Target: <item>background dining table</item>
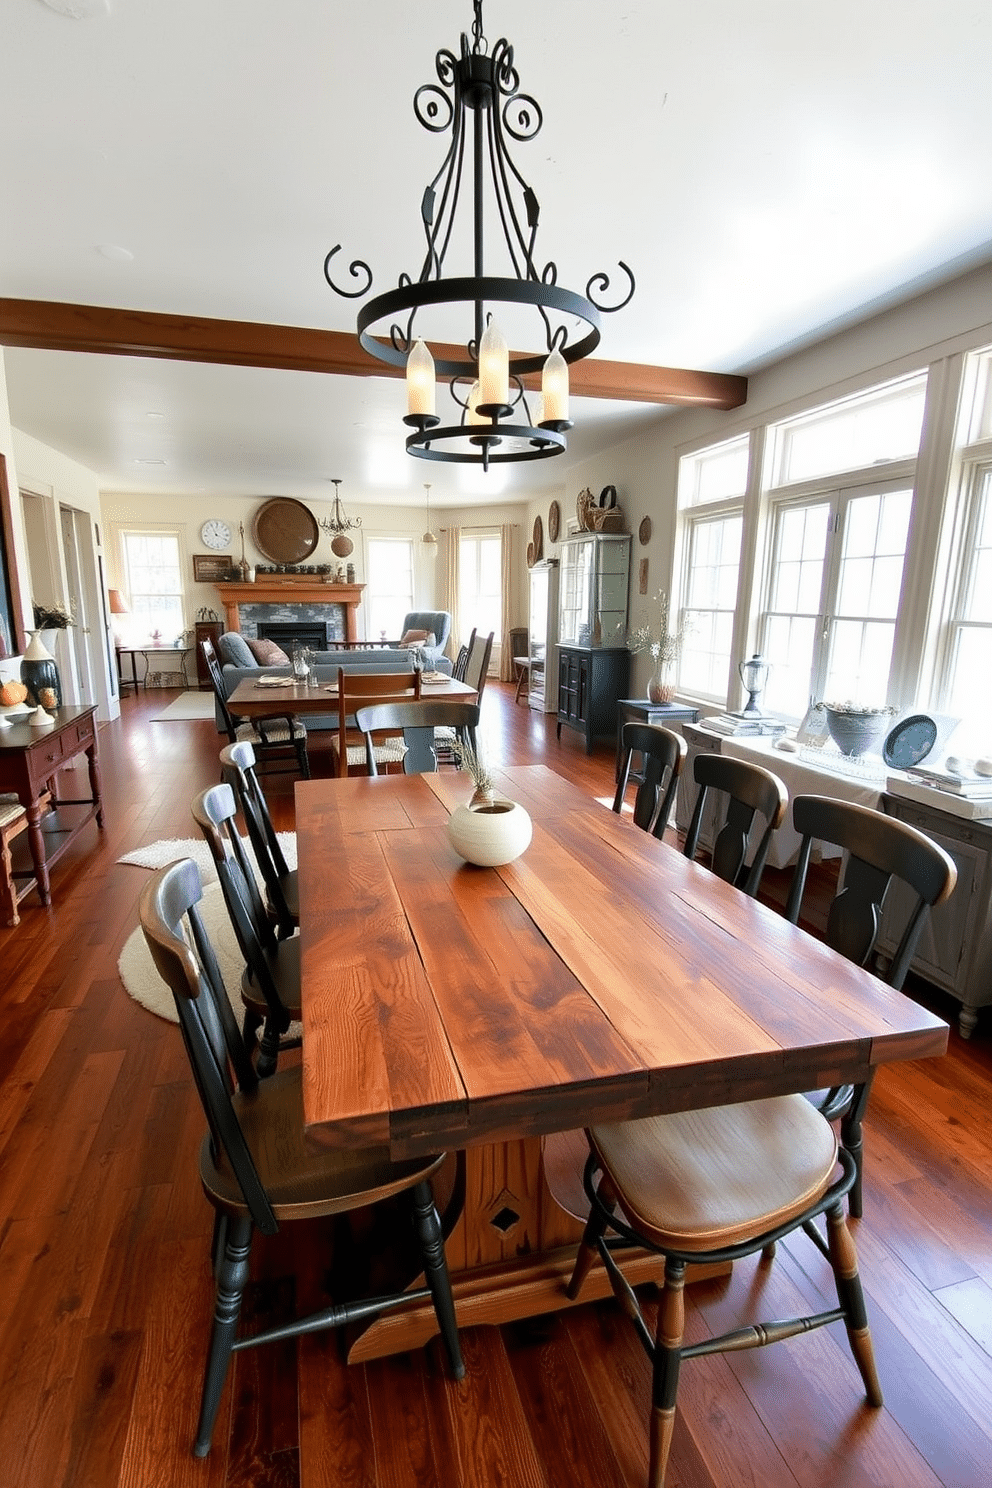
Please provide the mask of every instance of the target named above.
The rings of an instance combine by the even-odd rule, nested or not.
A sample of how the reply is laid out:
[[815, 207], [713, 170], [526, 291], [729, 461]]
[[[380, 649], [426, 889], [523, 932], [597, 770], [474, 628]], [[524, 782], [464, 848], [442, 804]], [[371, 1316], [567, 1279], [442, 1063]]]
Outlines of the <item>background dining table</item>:
[[[578, 1205], [555, 1190], [544, 1139], [591, 1124], [869, 1080], [879, 1063], [942, 1054], [949, 1031], [943, 1021], [598, 802], [542, 765], [497, 770], [498, 791], [525, 806], [535, 823], [532, 844], [516, 862], [491, 870], [462, 863], [447, 840], [447, 815], [472, 794], [464, 773], [300, 781], [296, 787], [302, 949], [304, 1118], [309, 1139], [317, 1143], [387, 1145], [395, 1157], [444, 1150], [459, 1152], [460, 1214], [447, 1243], [460, 1324], [498, 1322], [568, 1306], [564, 1291], [582, 1226]], [[415, 1308], [378, 1321], [352, 1345], [349, 1358], [367, 1358], [419, 1345], [436, 1330], [431, 1309]], [[657, 1275], [657, 1258], [642, 1257], [627, 1272], [633, 1282]], [[609, 1291], [604, 1275], [583, 1299]]]
[[[247, 679], [239, 682], [228, 698], [228, 705], [234, 714], [246, 717], [262, 717], [287, 711], [301, 714], [327, 712], [337, 712], [338, 694], [336, 683], [300, 684], [290, 677], [279, 678], [283, 685], [275, 685]], [[444, 679], [436, 682], [422, 682], [422, 699], [431, 698], [471, 702], [477, 697], [477, 690], [464, 682], [440, 674]]]

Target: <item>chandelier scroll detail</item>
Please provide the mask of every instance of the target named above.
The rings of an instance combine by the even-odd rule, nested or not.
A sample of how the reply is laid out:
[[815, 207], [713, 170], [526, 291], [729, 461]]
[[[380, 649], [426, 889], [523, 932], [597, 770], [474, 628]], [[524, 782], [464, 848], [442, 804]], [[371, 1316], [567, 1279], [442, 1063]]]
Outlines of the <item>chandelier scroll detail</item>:
[[[592, 275], [583, 294], [560, 286], [555, 261], [538, 262], [536, 242], [540, 216], [539, 200], [511, 158], [508, 140], [525, 144], [538, 136], [544, 119], [536, 99], [521, 91], [512, 46], [503, 37], [490, 49], [483, 30], [482, 0], [474, 0], [472, 38], [462, 34], [459, 56], [442, 47], [435, 56], [437, 81], [421, 85], [414, 97], [414, 116], [430, 133], [450, 135], [443, 161], [422, 195], [421, 218], [426, 250], [417, 279], [401, 273], [397, 288], [372, 297], [357, 314], [357, 330], [362, 348], [377, 360], [406, 369], [408, 402], [406, 449], [416, 458], [482, 465], [551, 457], [564, 452], [569, 421], [568, 366], [592, 353], [600, 341], [600, 315], [622, 309], [634, 295], [635, 281], [629, 267], [621, 261], [623, 280], [617, 293], [604, 271]], [[448, 276], [444, 273], [469, 161], [471, 167], [472, 273]], [[335, 283], [333, 272], [340, 242], [325, 255], [324, 276], [333, 291], [347, 298], [363, 298], [373, 286], [373, 272], [366, 261], [354, 258], [348, 266], [348, 284]], [[472, 325], [463, 350], [444, 343], [423, 324], [444, 306], [462, 307]], [[500, 326], [500, 311], [531, 323], [541, 350], [510, 351]], [[437, 375], [448, 380], [457, 421], [443, 424], [435, 407]], [[501, 275], [486, 273], [486, 249], [496, 243], [505, 261]], [[524, 378], [541, 375], [540, 405], [532, 414]]]

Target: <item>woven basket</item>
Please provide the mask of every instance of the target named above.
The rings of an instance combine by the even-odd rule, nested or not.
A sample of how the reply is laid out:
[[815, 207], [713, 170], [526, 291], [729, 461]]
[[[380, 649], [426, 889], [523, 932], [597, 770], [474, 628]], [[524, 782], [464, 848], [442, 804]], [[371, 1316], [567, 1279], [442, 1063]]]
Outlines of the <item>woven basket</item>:
[[621, 533], [625, 531], [624, 517], [622, 509], [618, 507], [608, 509], [591, 509], [588, 514], [590, 530], [608, 533]]

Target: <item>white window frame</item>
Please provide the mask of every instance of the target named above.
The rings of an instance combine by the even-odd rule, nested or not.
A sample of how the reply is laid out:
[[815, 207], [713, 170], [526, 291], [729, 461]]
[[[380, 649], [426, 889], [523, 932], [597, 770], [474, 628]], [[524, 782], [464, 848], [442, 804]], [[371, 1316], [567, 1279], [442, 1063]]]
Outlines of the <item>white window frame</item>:
[[971, 448], [961, 470], [959, 513], [959, 538], [939, 654], [935, 695], [938, 708], [950, 709], [955, 688], [955, 676], [962, 639], [967, 632], [986, 633], [992, 651], [992, 620], [977, 620], [970, 615], [979, 559], [977, 544], [983, 505], [992, 506], [992, 440]]
[[[473, 626], [484, 636], [492, 630], [495, 638], [490, 663], [494, 667], [503, 624], [502, 561], [502, 533], [496, 528], [471, 532], [462, 531], [459, 538], [459, 612], [464, 633], [456, 639], [457, 646], [466, 645]], [[494, 542], [497, 547], [497, 586], [495, 594], [484, 596], [488, 603], [495, 603], [495, 621], [488, 617], [481, 604], [482, 587], [480, 582], [482, 546]], [[474, 567], [475, 583], [466, 582], [467, 572]]]
[[142, 634], [140, 617], [145, 613], [136, 602], [143, 596], [155, 598], [154, 591], [138, 589], [133, 582], [132, 560], [129, 551], [129, 539], [136, 538], [171, 541], [175, 544], [177, 589], [163, 592], [176, 600], [179, 618], [178, 627], [175, 635], [162, 632], [162, 643], [170, 644], [188, 629], [186, 588], [183, 579], [184, 565], [183, 543], [180, 531], [176, 528], [124, 526], [119, 529], [120, 563], [123, 579], [122, 586], [128, 597], [131, 612], [120, 629], [135, 645], [151, 636], [152, 630], [159, 628], [152, 615], [149, 630]]
[[[682, 514], [683, 558], [679, 591], [681, 597], [680, 618], [691, 627], [679, 661], [677, 684], [680, 690], [702, 700], [723, 704], [727, 698], [734, 666], [745, 536], [744, 497], [735, 498], [686, 509]], [[740, 539], [734, 601], [728, 606], [695, 606], [691, 604], [693, 577], [700, 565], [696, 559], [696, 553], [704, 530], [719, 524], [727, 524], [735, 521], [740, 523]], [[698, 677], [691, 681], [687, 675], [687, 650], [690, 660], [693, 653], [693, 636], [701, 640], [708, 616], [711, 626], [719, 623], [718, 616], [730, 617], [731, 638], [726, 657], [727, 669], [722, 686], [709, 690], [698, 686]]]
[[[866, 624], [891, 626], [891, 649], [884, 697], [860, 699], [881, 704], [889, 699], [892, 690], [897, 636], [904, 592], [915, 496], [912, 473], [908, 467], [900, 478], [889, 473], [883, 480], [866, 472], [855, 482], [846, 477], [842, 485], [835, 480], [809, 489], [804, 493], [775, 494], [768, 501], [767, 547], [761, 605], [757, 627], [759, 650], [767, 656], [770, 649], [769, 632], [773, 616], [812, 619], [812, 650], [809, 660], [809, 688], [801, 711], [788, 712], [770, 703], [771, 712], [797, 722], [809, 704], [825, 699], [838, 623], [857, 623], [859, 618]], [[900, 595], [893, 618], [840, 616], [839, 608], [845, 536], [853, 505], [861, 498], [908, 491], [910, 506], [900, 580]], [[771, 605], [782, 518], [786, 512], [826, 506], [828, 520], [817, 612], [771, 610]], [[852, 695], [856, 690], [852, 679]]]
[[[416, 580], [416, 547], [413, 537], [366, 533], [364, 537], [366, 573], [367, 577], [364, 598], [366, 640], [386, 639], [395, 641], [400, 638], [399, 628], [405, 615], [417, 609], [415, 600]], [[408, 559], [409, 590], [379, 590], [374, 554], [375, 545], [406, 548]], [[391, 611], [389, 624], [383, 627], [381, 623], [381, 612], [384, 608]], [[397, 616], [392, 624], [392, 614]]]

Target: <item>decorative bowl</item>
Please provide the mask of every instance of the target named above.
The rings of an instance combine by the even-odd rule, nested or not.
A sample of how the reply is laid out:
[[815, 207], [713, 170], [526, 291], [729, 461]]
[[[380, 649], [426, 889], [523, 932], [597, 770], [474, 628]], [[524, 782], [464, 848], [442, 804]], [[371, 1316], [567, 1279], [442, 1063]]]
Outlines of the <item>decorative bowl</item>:
[[872, 752], [875, 748], [889, 724], [893, 713], [891, 708], [874, 709], [870, 708], [856, 709], [823, 703], [830, 734], [842, 754], [853, 757]]
[[500, 866], [511, 862], [522, 854], [531, 841], [532, 825], [529, 815], [520, 804], [502, 800], [494, 800], [475, 806], [458, 806], [448, 819], [448, 837], [454, 849], [466, 862], [483, 867]]

